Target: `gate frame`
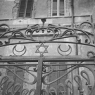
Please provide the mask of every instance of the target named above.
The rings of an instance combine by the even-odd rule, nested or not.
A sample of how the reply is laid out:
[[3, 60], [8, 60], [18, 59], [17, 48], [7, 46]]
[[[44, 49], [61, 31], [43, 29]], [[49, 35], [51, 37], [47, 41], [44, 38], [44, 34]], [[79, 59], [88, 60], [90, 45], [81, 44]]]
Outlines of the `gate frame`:
[[[31, 57], [33, 58], [27, 57], [26, 59], [25, 55], [23, 58], [23, 56], [19, 58], [15, 57], [9, 57], [11, 56], [7, 57], [2, 57], [0, 58], [0, 62], [38, 62], [37, 78], [37, 83], [36, 90], [34, 95], [41, 95], [42, 93], [41, 89], [42, 87], [42, 69], [44, 65], [43, 62], [95, 62], [95, 58], [83, 58], [79, 56], [75, 57], [77, 56], [71, 57]], [[16, 65], [12, 64], [0, 64], [1, 68], [3, 66], [35, 66], [35, 64], [14, 64]], [[86, 65], [95, 65], [94, 63], [92, 64], [63, 64], [63, 66], [66, 65], [66, 66], [69, 65], [75, 65], [81, 67], [79, 66]]]

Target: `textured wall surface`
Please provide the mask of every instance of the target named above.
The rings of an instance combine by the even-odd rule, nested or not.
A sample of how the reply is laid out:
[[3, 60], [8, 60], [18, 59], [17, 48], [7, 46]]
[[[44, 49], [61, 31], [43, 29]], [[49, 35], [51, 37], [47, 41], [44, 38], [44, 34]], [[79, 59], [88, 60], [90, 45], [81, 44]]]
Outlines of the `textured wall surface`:
[[74, 0], [74, 10], [75, 8], [74, 12], [75, 10], [75, 15], [79, 16], [82, 15], [91, 15], [93, 11], [93, 7], [95, 6], [95, 0]]
[[[15, 4], [19, 3], [19, 0], [0, 0], [0, 19], [12, 19], [17, 17], [17, 13], [18, 9], [17, 11], [17, 5]], [[77, 16], [82, 15], [88, 15], [92, 14], [95, 3], [95, 0], [74, 0], [74, 9], [75, 9], [74, 11], [75, 15], [79, 15]], [[50, 10], [51, 5], [50, 0], [49, 1], [45, 0], [34, 0], [34, 7], [33, 14], [32, 16], [36, 18], [41, 18], [39, 17], [43, 18], [44, 16], [44, 18], [50, 16], [50, 12], [51, 8]], [[70, 8], [70, 4], [67, 3], [70, 3], [70, 0], [66, 0], [65, 3], [66, 6], [64, 7], [66, 8], [65, 13], [68, 13], [65, 15], [69, 16], [70, 15], [70, 11], [69, 13], [67, 12], [71, 10], [67, 8]], [[13, 14], [12, 12], [13, 10]]]
[[[42, 24], [39, 18], [44, 18], [50, 17], [51, 13], [51, 0], [48, 0], [48, 3], [47, 0], [34, 0], [34, 4], [33, 9], [34, 7], [33, 13], [31, 18], [20, 18], [16, 19], [17, 17], [18, 8], [19, 6], [18, 7], [19, 0], [0, 0], [0, 19], [15, 19], [11, 21], [3, 21], [1, 22], [0, 20], [0, 24], [2, 23], [6, 23], [12, 26], [16, 25], [17, 26], [21, 26], [26, 25], [27, 27], [27, 24]], [[91, 3], [90, 0], [74, 0], [74, 11], [75, 15], [79, 16], [82, 15], [90, 15], [95, 12], [92, 12], [95, 11], [94, 4], [95, 4], [95, 0], [91, 0]], [[65, 17], [61, 18], [63, 17], [60, 18], [60, 17], [55, 18], [57, 17], [53, 17], [49, 19], [48, 18], [48, 22], [47, 20], [46, 23], [59, 24], [64, 24], [62, 25], [67, 24], [65, 25], [70, 24], [71, 24], [71, 17], [63, 18]], [[71, 13], [67, 11], [70, 11], [70, 0], [66, 0], [65, 2], [66, 6], [65, 5], [66, 11], [65, 9], [66, 16], [70, 16]], [[82, 22], [90, 19], [86, 17], [75, 17], [75, 22]], [[39, 19], [32, 19], [34, 18], [38, 18]], [[93, 9], [94, 7], [94, 10]]]
[[35, 9], [36, 13], [35, 11], [36, 15], [35, 13], [35, 19], [36, 17], [39, 18], [43, 18], [47, 17], [48, 9], [47, 3], [48, 4], [47, 0], [37, 0], [36, 7], [36, 11]]
[[12, 9], [14, 5], [14, 0], [0, 0], [0, 19], [12, 19], [13, 18], [12, 15]]

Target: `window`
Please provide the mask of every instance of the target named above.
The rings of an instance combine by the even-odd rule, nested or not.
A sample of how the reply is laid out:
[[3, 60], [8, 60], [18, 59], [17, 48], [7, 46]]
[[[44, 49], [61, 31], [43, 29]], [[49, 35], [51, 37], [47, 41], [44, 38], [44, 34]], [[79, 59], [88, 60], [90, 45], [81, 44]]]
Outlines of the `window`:
[[51, 11], [52, 15], [53, 16], [64, 16], [64, 0], [52, 0], [52, 13]]
[[32, 12], [33, 8], [33, 0], [20, 0], [20, 4], [18, 13], [18, 17], [31, 17]]

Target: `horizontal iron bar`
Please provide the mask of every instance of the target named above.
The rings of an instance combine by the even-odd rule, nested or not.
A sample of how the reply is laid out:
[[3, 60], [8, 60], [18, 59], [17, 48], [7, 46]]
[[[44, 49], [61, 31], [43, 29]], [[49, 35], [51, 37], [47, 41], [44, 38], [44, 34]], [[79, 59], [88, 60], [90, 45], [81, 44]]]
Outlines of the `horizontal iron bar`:
[[[36, 43], [47, 43], [45, 44], [49, 43], [53, 43], [51, 44], [57, 43], [61, 43], [65, 44], [63, 43], [74, 44], [81, 45], [94, 47], [95, 49], [95, 45], [94, 44], [84, 43], [75, 42], [67, 41], [31, 41], [33, 42], [28, 41], [30, 42], [26, 42], [16, 43], [12, 43], [0, 45], [0, 47], [8, 46], [12, 45], [23, 44]], [[58, 37], [58, 39], [59, 39], [59, 38]]]
[[1, 55], [0, 60], [0, 62], [38, 62], [39, 57], [35, 57], [25, 56], [4, 56], [2, 57]]
[[94, 62], [95, 60], [95, 58], [85, 58], [73, 57], [75, 58], [71, 57], [73, 58], [44, 58], [43, 61], [46, 62]]
[[94, 62], [95, 60], [95, 58], [90, 58], [84, 57], [84, 58], [80, 56], [60, 56], [56, 57], [58, 56], [54, 57], [51, 57], [47, 56], [43, 57], [39, 57], [35, 56], [36, 57], [28, 56], [4, 56], [2, 57], [1, 55], [0, 60], [0, 62], [39, 62], [37, 61], [41, 58], [43, 62]]
[[29, 66], [32, 67], [30, 66], [35, 67], [39, 64], [0, 64], [1, 68], [3, 66]]
[[84, 65], [95, 65], [95, 63], [87, 64], [80, 64], [76, 63], [78, 64], [71, 63], [73, 64], [69, 64], [63, 63], [65, 64], [45, 64], [43, 65], [48, 67], [51, 66], [61, 66], [74, 65], [81, 65], [79, 66]]
[[[88, 64], [73, 64], [75, 63], [71, 64], [67, 64], [66, 63], [62, 64], [43, 64], [43, 66], [48, 66], [46, 67], [53, 66], [64, 66], [73, 65], [77, 65], [81, 66], [82, 65], [95, 65], [94, 63]], [[39, 64], [0, 64], [1, 67], [0, 68], [2, 68], [2, 66], [29, 66], [32, 67], [30, 66], [35, 67]]]

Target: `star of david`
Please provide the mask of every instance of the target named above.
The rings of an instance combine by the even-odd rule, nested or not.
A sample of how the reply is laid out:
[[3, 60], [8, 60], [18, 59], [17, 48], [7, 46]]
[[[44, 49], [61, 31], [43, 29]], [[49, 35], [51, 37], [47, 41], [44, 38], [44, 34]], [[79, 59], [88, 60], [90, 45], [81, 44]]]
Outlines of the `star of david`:
[[35, 53], [40, 53], [40, 56], [43, 56], [44, 53], [48, 53], [47, 49], [48, 47], [48, 45], [44, 45], [42, 42], [41, 44], [36, 46], [37, 49]]

